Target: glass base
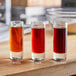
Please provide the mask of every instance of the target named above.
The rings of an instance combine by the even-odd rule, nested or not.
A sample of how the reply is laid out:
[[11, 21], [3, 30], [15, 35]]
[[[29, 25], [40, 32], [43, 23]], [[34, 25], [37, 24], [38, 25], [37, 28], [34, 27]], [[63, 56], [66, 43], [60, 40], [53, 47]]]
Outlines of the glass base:
[[11, 59], [13, 64], [21, 64], [22, 58], [23, 60], [22, 52], [10, 52], [10, 59]]
[[45, 53], [32, 53], [32, 60], [36, 61], [40, 61], [45, 59]]
[[53, 53], [53, 59], [57, 61], [65, 61], [66, 59], [66, 53]]

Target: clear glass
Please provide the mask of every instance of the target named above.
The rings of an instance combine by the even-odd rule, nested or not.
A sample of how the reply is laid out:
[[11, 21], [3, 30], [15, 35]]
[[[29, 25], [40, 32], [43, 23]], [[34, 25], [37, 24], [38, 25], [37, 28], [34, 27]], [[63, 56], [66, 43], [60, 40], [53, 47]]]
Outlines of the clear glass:
[[32, 34], [32, 60], [36, 61], [40, 61], [45, 59], [45, 25], [41, 22], [34, 22], [33, 21], [31, 30]]
[[67, 28], [68, 24], [75, 23], [76, 23], [76, 8], [51, 8], [47, 9], [47, 17], [49, 21], [49, 22], [53, 24], [53, 59], [56, 60], [60, 61], [68, 59], [67, 58], [66, 54], [67, 50]]
[[58, 61], [65, 60], [66, 60], [66, 55], [67, 45], [66, 47], [67, 41], [67, 23], [63, 21], [60, 20], [62, 19], [56, 19], [53, 25], [53, 59]]
[[10, 30], [10, 59], [11, 59], [13, 64], [20, 64], [23, 58], [23, 53], [22, 55], [23, 51], [23, 22], [21, 21], [11, 21]]

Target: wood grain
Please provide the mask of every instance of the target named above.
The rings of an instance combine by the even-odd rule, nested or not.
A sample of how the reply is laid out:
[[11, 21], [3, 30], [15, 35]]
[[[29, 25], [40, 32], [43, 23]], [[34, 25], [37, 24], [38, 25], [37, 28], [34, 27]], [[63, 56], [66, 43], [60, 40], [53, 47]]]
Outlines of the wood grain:
[[53, 32], [51, 30], [49, 26], [47, 26], [46, 31], [46, 51], [45, 55], [46, 59], [45, 60], [41, 62], [33, 63], [33, 61], [31, 59], [31, 34], [28, 34], [24, 35], [24, 59], [21, 65], [13, 65], [10, 63], [9, 54], [9, 41], [7, 42], [0, 43], [0, 52], [1, 50], [0, 55], [0, 74], [1, 76], [5, 75], [12, 76], [40, 76], [38, 75], [43, 76], [68, 76], [74, 74], [76, 74], [76, 35], [68, 35], [67, 41], [68, 39], [67, 48], [67, 61], [65, 62], [57, 62], [52, 60], [53, 50], [53, 35], [52, 37]]

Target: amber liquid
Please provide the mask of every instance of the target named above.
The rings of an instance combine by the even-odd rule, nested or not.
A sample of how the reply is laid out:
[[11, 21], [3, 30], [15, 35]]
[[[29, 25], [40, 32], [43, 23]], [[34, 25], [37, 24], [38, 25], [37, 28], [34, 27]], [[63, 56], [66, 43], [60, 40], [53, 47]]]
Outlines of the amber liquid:
[[13, 52], [21, 52], [23, 49], [23, 37], [22, 34], [23, 36], [22, 27], [10, 27], [10, 50]]

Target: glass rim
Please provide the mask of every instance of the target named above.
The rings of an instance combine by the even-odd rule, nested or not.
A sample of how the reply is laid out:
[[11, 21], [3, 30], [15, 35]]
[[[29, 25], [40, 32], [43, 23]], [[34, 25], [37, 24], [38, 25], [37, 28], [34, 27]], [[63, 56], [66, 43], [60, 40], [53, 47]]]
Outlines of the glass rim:
[[44, 21], [33, 21], [35, 22], [31, 22], [31, 28], [38, 28], [34, 26], [40, 26], [41, 28], [45, 28], [45, 26], [43, 22]]
[[20, 20], [16, 21], [11, 21], [10, 24], [12, 27], [19, 27], [23, 26], [23, 21], [18, 21]]

